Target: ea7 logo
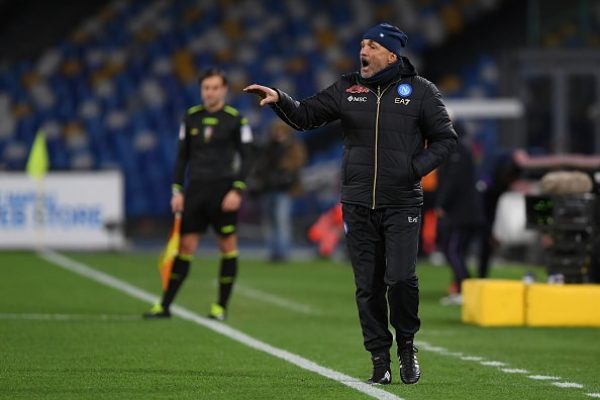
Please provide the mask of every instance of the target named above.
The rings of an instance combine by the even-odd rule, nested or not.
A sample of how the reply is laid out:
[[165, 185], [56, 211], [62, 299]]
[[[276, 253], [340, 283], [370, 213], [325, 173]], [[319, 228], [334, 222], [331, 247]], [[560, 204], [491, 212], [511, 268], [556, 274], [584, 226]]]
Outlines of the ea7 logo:
[[367, 102], [367, 97], [349, 96], [347, 97], [347, 101], [352, 102]]
[[408, 217], [408, 222], [411, 223], [418, 223], [419, 217], [414, 217], [408, 216], [407, 219]]
[[397, 104], [407, 105], [409, 104], [411, 100], [409, 99], [399, 98], [395, 98], [394, 102]]

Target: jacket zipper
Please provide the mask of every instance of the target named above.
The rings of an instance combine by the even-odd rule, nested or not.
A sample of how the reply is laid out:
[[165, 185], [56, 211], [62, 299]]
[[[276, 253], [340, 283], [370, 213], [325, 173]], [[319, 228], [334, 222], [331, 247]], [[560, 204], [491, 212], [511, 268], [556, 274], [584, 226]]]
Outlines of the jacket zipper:
[[372, 196], [372, 204], [371, 209], [375, 209], [376, 205], [376, 190], [378, 171], [378, 144], [379, 124], [380, 104], [381, 98], [385, 92], [394, 84], [398, 81], [391, 82], [381, 93], [380, 86], [377, 87], [377, 93], [376, 95], [377, 99], [377, 103], [375, 125], [375, 135], [374, 158], [374, 174]]
[[375, 125], [375, 134], [374, 157], [374, 174], [372, 196], [372, 209], [375, 209], [376, 203], [376, 190], [378, 171], [378, 136], [379, 122], [380, 102], [381, 98], [380, 87], [379, 85], [377, 88], [377, 103]]

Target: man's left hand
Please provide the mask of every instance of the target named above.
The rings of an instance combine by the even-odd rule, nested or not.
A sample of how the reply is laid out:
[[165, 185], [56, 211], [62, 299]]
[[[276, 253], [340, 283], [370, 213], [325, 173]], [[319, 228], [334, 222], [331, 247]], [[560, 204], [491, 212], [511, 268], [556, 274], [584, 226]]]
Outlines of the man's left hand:
[[239, 210], [242, 201], [242, 197], [241, 193], [237, 190], [230, 190], [225, 196], [222, 202], [222, 210], [225, 212], [233, 212]]

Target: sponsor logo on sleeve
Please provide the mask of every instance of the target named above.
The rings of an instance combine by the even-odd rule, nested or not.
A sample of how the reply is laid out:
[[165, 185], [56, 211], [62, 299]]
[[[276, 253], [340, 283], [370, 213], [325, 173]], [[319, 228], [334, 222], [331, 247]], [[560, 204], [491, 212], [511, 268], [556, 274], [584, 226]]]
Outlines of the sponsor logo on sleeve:
[[363, 93], [368, 93], [369, 91], [369, 89], [365, 87], [358, 84], [356, 84], [347, 88], [346, 91], [348, 93], [356, 94]]

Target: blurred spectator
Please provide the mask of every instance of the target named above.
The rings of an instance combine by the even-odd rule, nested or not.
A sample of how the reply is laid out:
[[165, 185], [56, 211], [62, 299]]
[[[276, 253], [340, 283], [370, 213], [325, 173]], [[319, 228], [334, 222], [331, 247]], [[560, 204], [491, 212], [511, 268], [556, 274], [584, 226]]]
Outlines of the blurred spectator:
[[515, 151], [503, 154], [499, 154], [493, 165], [490, 178], [483, 182], [483, 213], [484, 217], [482, 229], [480, 230], [481, 236], [478, 266], [478, 277], [483, 278], [488, 276], [491, 257], [493, 253], [494, 248], [498, 246], [498, 240], [494, 237], [493, 230], [498, 202], [501, 195], [510, 189], [511, 185], [520, 177], [522, 170], [518, 160], [522, 158], [522, 150], [515, 150]]
[[484, 220], [481, 193], [476, 189], [475, 166], [471, 150], [465, 139], [461, 137], [454, 153], [438, 169], [438, 186], [436, 196], [436, 206], [438, 217], [438, 232], [440, 236], [441, 248], [453, 272], [456, 293], [451, 293], [442, 299], [442, 305], [462, 304], [461, 285], [463, 280], [469, 278], [466, 258], [471, 244], [476, 237]]
[[268, 230], [268, 242], [271, 261], [286, 261], [289, 256], [292, 239], [292, 198], [301, 191], [299, 175], [302, 168], [306, 162], [306, 150], [303, 142], [296, 137], [290, 127], [281, 121], [277, 120], [272, 123], [269, 132], [267, 142], [259, 152], [253, 181], [255, 185], [254, 189], [262, 193], [263, 214]]

